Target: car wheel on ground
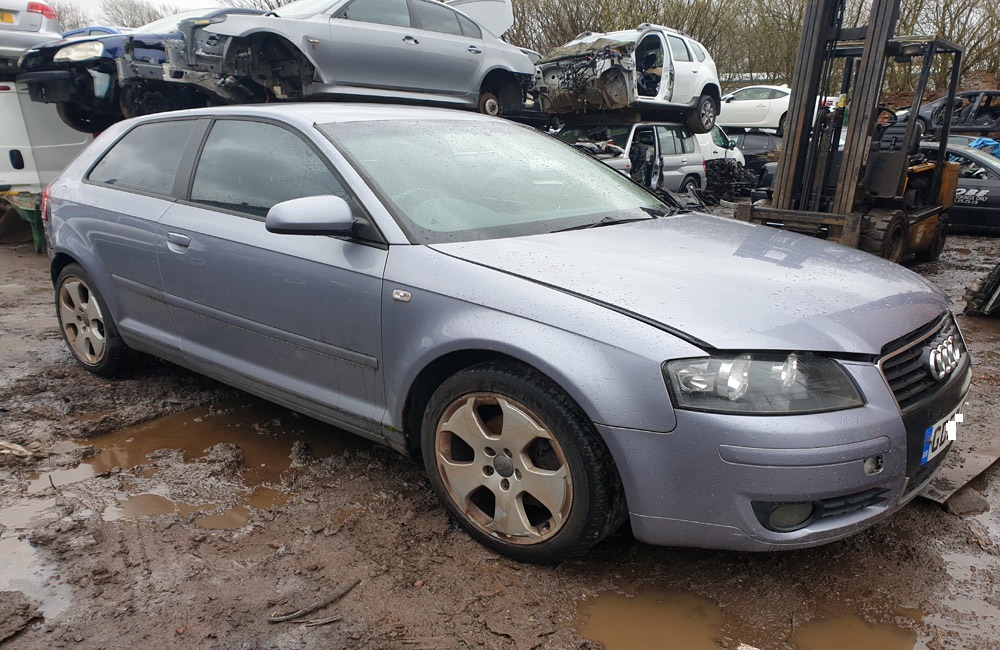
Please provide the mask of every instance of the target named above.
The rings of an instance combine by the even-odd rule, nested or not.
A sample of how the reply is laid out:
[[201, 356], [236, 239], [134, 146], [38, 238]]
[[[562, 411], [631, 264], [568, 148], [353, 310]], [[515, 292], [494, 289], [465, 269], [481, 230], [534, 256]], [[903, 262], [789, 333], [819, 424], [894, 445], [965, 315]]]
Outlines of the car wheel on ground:
[[781, 115], [779, 119], [778, 126], [775, 135], [779, 137], [784, 137], [784, 131], [787, 117], [787, 113]]
[[711, 131], [715, 124], [717, 112], [713, 98], [703, 94], [699, 99], [695, 109], [689, 116], [688, 121], [688, 125], [691, 130], [696, 133], [707, 133]]
[[494, 550], [523, 561], [542, 563], [557, 562], [586, 551], [621, 524], [625, 512], [620, 482], [607, 449], [580, 408], [554, 383], [528, 368], [511, 363], [493, 362], [468, 368], [450, 377], [435, 391], [423, 416], [422, 455], [434, 489], [448, 510], [473, 537]]
[[693, 177], [687, 177], [683, 182], [681, 187], [681, 191], [685, 193], [692, 193], [692, 192], [700, 189], [701, 185], [698, 179]]
[[95, 374], [108, 377], [120, 374], [128, 367], [132, 352], [122, 340], [108, 308], [90, 276], [78, 264], [69, 264], [60, 273], [55, 286], [55, 299], [60, 330], [70, 350], [79, 363]]

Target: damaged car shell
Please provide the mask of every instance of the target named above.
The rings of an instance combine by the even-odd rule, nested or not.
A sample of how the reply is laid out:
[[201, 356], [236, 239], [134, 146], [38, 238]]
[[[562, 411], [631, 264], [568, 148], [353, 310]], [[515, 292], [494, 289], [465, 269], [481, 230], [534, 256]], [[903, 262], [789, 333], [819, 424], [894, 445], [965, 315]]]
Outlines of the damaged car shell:
[[688, 124], [694, 132], [703, 133], [711, 130], [719, 109], [721, 94], [716, 66], [706, 49], [696, 41], [676, 30], [646, 23], [633, 30], [604, 33], [585, 32], [572, 41], [550, 52], [538, 62], [535, 83], [542, 113], [563, 114], [596, 110], [638, 109], [644, 111], [682, 112], [688, 114]]
[[[390, 17], [368, 13], [364, 19], [349, 17], [366, 0], [340, 0], [317, 12], [314, 4], [291, 3], [264, 17], [231, 16], [220, 21], [189, 23], [184, 29], [186, 38], [168, 45], [169, 60], [164, 71], [164, 80], [193, 83], [229, 102], [238, 103], [268, 99], [298, 99], [309, 96], [373, 97], [458, 105], [491, 113], [520, 108], [533, 80], [534, 66], [527, 53], [502, 41], [490, 28], [506, 31], [514, 20], [510, 0], [459, 0], [458, 7], [456, 25], [432, 24], [427, 12], [440, 12], [441, 3], [425, 0], [407, 0], [407, 14]], [[483, 20], [480, 24], [470, 19], [466, 13]]]

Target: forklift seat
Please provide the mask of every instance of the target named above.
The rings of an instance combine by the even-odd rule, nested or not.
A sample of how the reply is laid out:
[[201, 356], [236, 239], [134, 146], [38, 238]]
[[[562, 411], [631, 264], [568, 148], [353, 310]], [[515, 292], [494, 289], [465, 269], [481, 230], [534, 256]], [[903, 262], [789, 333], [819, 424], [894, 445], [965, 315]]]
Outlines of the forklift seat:
[[919, 150], [919, 143], [923, 133], [922, 125], [918, 122], [914, 127], [910, 142], [906, 143], [903, 142], [907, 126], [907, 123], [897, 123], [886, 126], [882, 129], [877, 149], [877, 151], [882, 152], [906, 151], [907, 155], [915, 155]]

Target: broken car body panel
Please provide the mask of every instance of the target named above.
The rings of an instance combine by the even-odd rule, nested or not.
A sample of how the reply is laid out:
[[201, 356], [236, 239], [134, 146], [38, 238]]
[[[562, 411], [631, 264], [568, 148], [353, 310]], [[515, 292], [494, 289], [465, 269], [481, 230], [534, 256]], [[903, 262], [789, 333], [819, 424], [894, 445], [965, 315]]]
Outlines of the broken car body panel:
[[702, 96], [712, 97], [717, 107], [720, 96], [718, 75], [714, 62], [703, 46], [681, 32], [657, 25], [643, 24], [636, 29], [605, 33], [584, 33], [572, 41], [550, 52], [538, 63], [535, 85], [543, 113], [562, 114], [593, 110], [616, 110], [628, 108], [651, 110], [689, 110], [695, 107]]
[[[495, 94], [507, 111], [519, 108], [534, 76], [534, 66], [527, 54], [495, 37], [490, 28], [476, 24], [461, 12], [443, 8], [440, 3], [423, 0], [408, 0], [406, 12], [390, 16], [366, 5], [366, 0], [339, 0], [316, 12], [315, 3], [286, 5], [266, 16], [230, 16], [220, 21], [194, 21], [183, 26], [185, 38], [167, 44], [169, 60], [164, 70], [164, 80], [194, 84], [228, 102], [238, 103], [271, 99], [299, 99], [305, 97], [373, 97], [454, 105], [476, 109], [482, 93]], [[504, 12], [512, 14], [508, 0], [490, 0], [491, 11], [483, 12], [490, 27], [505, 28]], [[462, 3], [463, 10], [475, 4]]]

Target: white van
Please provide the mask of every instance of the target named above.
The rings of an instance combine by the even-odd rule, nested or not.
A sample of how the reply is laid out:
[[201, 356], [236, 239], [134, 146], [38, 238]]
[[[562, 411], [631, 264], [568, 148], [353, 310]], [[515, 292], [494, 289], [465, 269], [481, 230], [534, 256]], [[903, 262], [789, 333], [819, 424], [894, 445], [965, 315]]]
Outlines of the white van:
[[29, 99], [27, 86], [10, 81], [0, 81], [0, 146], [0, 235], [20, 225], [19, 217], [31, 222], [37, 251], [41, 246], [41, 226], [37, 212], [41, 193], [45, 186], [58, 175], [69, 162], [93, 140], [92, 136], [76, 131], [65, 125], [59, 117], [55, 105], [33, 102]]

